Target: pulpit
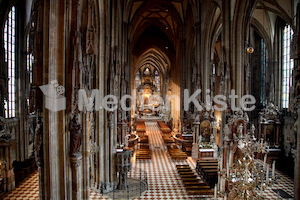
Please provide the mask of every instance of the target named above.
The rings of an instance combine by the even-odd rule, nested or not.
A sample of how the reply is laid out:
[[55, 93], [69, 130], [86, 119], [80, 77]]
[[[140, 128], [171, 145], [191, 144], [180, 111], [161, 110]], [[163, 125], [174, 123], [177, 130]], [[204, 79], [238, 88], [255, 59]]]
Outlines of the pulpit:
[[118, 152], [116, 153], [117, 159], [117, 171], [119, 174], [119, 178], [118, 189], [122, 190], [127, 189], [128, 185], [128, 176], [127, 178], [128, 173], [131, 169], [131, 165], [132, 151], [128, 150], [124, 150], [126, 151]]

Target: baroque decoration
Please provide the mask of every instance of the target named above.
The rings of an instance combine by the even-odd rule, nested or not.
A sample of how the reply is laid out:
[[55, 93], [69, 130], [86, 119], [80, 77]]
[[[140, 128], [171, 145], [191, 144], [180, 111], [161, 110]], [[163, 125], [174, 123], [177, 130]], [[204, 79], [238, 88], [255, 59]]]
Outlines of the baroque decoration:
[[229, 185], [228, 197], [229, 199], [240, 200], [242, 199], [247, 200], [254, 200], [265, 199], [262, 195], [263, 191], [268, 187], [275, 183], [279, 177], [275, 175], [275, 162], [271, 174], [271, 172], [266, 164], [262, 165], [254, 159], [255, 157], [255, 153], [267, 153], [267, 149], [269, 148], [268, 144], [262, 139], [259, 141], [257, 141], [254, 135], [254, 129], [251, 125], [251, 131], [239, 138], [236, 138], [235, 142], [238, 144], [234, 146], [236, 153], [239, 149], [239, 157], [235, 159], [232, 165], [228, 162], [227, 170], [220, 172], [223, 177], [228, 181]]

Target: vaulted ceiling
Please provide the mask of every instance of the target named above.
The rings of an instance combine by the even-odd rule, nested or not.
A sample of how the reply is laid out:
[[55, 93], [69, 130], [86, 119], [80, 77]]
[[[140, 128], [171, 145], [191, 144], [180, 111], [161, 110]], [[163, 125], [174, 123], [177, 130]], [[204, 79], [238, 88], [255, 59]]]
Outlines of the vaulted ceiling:
[[178, 32], [184, 23], [184, 21], [188, 4], [188, 0], [133, 0], [128, 10], [129, 12], [128, 17], [128, 21], [130, 25], [131, 29], [131, 33], [135, 38], [140, 36], [144, 30], [148, 28], [149, 26], [154, 25], [160, 28], [171, 40], [175, 38]]

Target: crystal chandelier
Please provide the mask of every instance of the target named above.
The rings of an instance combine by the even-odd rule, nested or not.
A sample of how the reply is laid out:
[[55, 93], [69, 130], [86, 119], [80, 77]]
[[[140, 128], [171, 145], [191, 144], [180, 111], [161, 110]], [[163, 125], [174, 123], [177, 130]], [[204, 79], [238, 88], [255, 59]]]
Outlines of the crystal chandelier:
[[265, 160], [263, 165], [254, 159], [256, 153], [262, 153], [266, 154], [269, 147], [267, 143], [262, 139], [258, 142], [253, 134], [247, 133], [245, 137], [235, 138], [235, 142], [238, 146], [240, 157], [234, 161], [231, 167], [228, 162], [227, 169], [228, 170], [220, 171], [223, 178], [227, 181], [229, 189], [225, 195], [230, 199], [241, 200], [241, 199], [248, 200], [258, 200], [265, 199], [263, 196], [263, 191], [268, 187], [275, 183], [275, 182], [279, 177], [275, 177], [275, 161], [273, 164], [271, 172], [269, 165], [265, 165]]

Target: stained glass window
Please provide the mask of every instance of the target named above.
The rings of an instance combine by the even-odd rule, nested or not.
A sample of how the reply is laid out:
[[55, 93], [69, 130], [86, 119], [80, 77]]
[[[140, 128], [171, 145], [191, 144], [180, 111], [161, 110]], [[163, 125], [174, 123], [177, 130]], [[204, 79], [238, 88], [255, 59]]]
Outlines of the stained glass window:
[[266, 103], [266, 70], [268, 66], [268, 54], [267, 50], [266, 45], [263, 39], [261, 39], [261, 71], [261, 90], [260, 99], [262, 104], [265, 105]]
[[141, 80], [140, 73], [138, 72], [136, 73], [135, 84], [136, 88], [140, 88], [139, 87], [141, 83], [140, 84]]
[[[32, 84], [33, 78], [32, 71], [34, 60], [33, 54], [32, 53], [30, 49], [30, 43], [29, 45], [30, 38], [28, 34], [27, 41], [27, 72], [28, 80], [27, 80], [30, 86]], [[27, 105], [29, 109], [30, 107], [30, 100], [29, 98], [30, 94], [27, 94]]]
[[15, 117], [15, 103], [16, 99], [15, 94], [16, 93], [15, 89], [15, 82], [16, 52], [15, 44], [16, 40], [16, 22], [15, 7], [12, 7], [11, 11], [9, 12], [8, 17], [5, 24], [4, 31], [4, 37], [5, 59], [6, 63], [7, 61], [8, 67], [8, 98], [5, 103], [5, 116], [6, 118], [10, 118]]
[[289, 90], [292, 83], [292, 72], [294, 64], [293, 58], [292, 60], [290, 57], [290, 47], [293, 34], [293, 30], [291, 29], [290, 25], [286, 25], [283, 30], [283, 56], [282, 79], [282, 107], [284, 108], [288, 108], [289, 104]]
[[27, 71], [29, 74], [29, 82], [31, 85], [32, 81], [32, 67], [34, 62], [34, 58], [32, 52], [30, 52], [29, 43], [29, 35], [27, 38]]
[[158, 90], [159, 93], [160, 90], [160, 77], [158, 72], [156, 69], [155, 74], [155, 84]]

